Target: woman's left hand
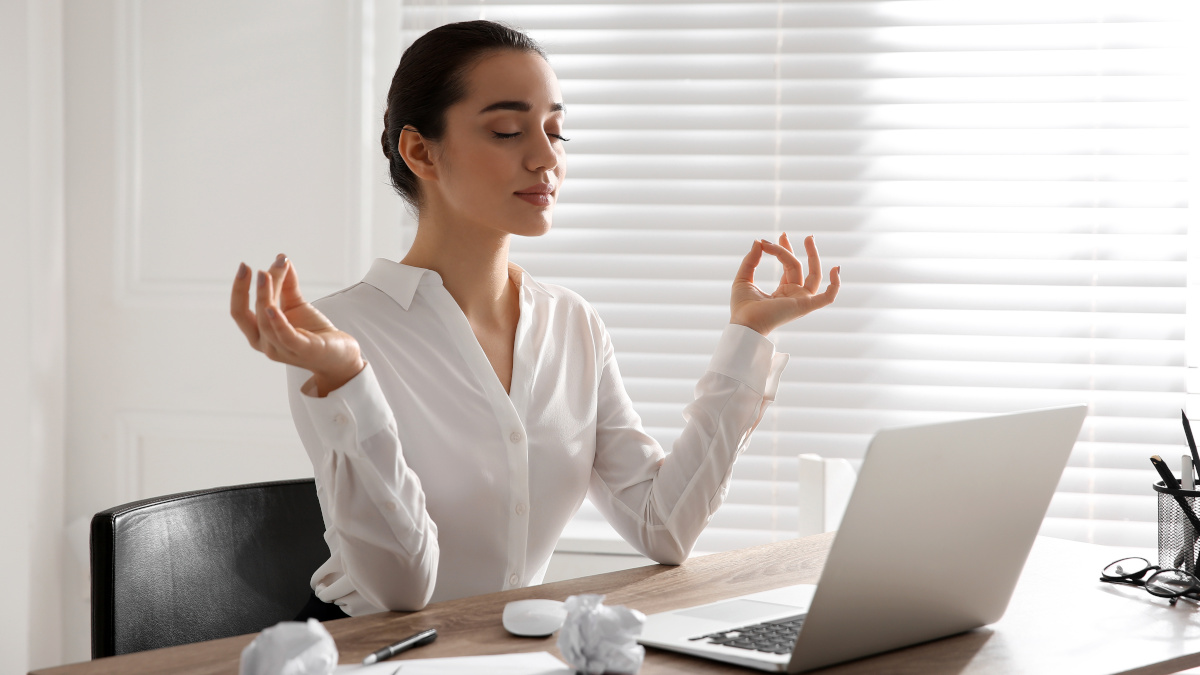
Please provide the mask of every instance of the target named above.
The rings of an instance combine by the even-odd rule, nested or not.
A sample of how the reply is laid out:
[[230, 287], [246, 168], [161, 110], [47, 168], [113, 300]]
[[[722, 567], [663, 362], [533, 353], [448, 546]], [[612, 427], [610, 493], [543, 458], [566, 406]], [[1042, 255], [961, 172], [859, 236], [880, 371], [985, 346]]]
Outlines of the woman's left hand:
[[[731, 296], [731, 322], [749, 327], [765, 336], [778, 327], [833, 302], [840, 286], [840, 267], [831, 268], [829, 285], [824, 292], [818, 293], [822, 272], [821, 264], [813, 236], [807, 237], [804, 243], [808, 259], [808, 275], [804, 275], [801, 263], [794, 254], [786, 234], [781, 234], [778, 245], [765, 240], [757, 240], [743, 261], [734, 281]], [[764, 251], [778, 258], [783, 265], [784, 273], [775, 291], [768, 296], [754, 284], [754, 271], [761, 260]]]

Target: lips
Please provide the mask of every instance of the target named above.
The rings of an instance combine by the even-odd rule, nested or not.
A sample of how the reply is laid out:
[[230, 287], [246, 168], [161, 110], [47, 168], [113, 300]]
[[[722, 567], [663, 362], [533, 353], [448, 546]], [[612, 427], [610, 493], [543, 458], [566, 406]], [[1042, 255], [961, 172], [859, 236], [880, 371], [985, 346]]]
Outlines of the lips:
[[555, 185], [548, 183], [539, 183], [516, 192], [514, 194], [518, 197], [532, 204], [539, 206], [549, 206], [552, 201], [552, 196], [555, 191]]

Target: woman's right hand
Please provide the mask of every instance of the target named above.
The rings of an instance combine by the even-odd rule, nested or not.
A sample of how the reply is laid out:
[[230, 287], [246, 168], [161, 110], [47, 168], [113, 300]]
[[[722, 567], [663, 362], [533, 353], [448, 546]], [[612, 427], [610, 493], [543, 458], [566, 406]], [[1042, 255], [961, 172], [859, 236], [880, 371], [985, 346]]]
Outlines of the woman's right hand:
[[340, 331], [320, 312], [301, 296], [296, 272], [290, 260], [280, 253], [267, 272], [256, 272], [256, 302], [253, 312], [249, 306], [251, 279], [250, 268], [242, 263], [239, 268], [232, 287], [231, 312], [233, 318], [252, 346], [273, 360], [307, 369], [314, 375], [304, 388], [315, 387], [317, 396], [322, 397], [346, 383], [365, 367], [357, 341], [347, 333]]

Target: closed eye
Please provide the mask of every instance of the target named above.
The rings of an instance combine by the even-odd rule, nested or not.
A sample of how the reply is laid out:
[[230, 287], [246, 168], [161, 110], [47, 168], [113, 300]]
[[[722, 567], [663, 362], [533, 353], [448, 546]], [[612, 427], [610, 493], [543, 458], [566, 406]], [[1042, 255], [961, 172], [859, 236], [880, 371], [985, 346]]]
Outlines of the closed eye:
[[[494, 137], [498, 139], [511, 139], [519, 136], [521, 132], [507, 133], [493, 132]], [[571, 140], [559, 134], [551, 133], [546, 134], [551, 137], [564, 142]]]

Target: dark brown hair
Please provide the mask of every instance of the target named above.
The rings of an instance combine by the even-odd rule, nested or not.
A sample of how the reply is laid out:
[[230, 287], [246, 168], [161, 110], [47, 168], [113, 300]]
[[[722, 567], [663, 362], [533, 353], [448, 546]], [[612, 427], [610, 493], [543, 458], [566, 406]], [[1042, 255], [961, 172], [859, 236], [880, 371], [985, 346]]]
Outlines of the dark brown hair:
[[406, 126], [416, 130], [425, 139], [437, 141], [444, 135], [446, 110], [466, 95], [464, 73], [478, 60], [493, 50], [514, 50], [535, 53], [546, 59], [546, 54], [539, 44], [521, 31], [499, 23], [483, 20], [445, 24], [424, 34], [405, 50], [390, 85], [381, 140], [383, 151], [389, 162], [389, 172], [393, 187], [414, 209], [419, 207], [420, 194], [417, 178], [396, 151], [401, 131]]

